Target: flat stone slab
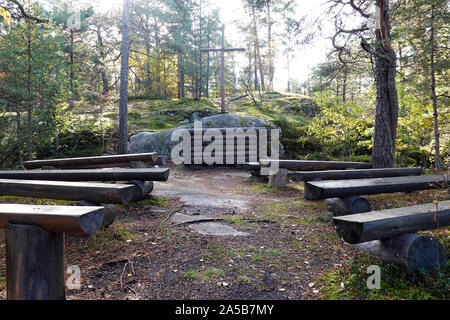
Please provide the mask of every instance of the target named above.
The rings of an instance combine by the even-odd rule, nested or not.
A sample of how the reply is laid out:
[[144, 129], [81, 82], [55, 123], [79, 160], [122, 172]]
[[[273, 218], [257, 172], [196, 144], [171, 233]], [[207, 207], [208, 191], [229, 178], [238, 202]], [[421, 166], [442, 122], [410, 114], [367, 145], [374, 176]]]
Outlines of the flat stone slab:
[[249, 234], [247, 233], [238, 231], [233, 228], [232, 227], [217, 223], [197, 223], [199, 224], [190, 225], [189, 227], [194, 230], [200, 234], [204, 235], [221, 236], [248, 236]]
[[191, 206], [210, 206], [234, 208], [244, 209], [249, 201], [243, 197], [216, 191], [218, 190], [209, 190], [201, 186], [201, 184], [191, 179], [185, 179], [169, 178], [169, 181], [164, 183], [155, 183], [155, 187], [154, 194], [162, 196], [176, 196], [180, 197], [180, 200]]
[[219, 176], [215, 176], [214, 178], [216, 179], [220, 179], [222, 175], [223, 176], [238, 177], [246, 178], [250, 178], [251, 176], [252, 175], [248, 172], [244, 171], [236, 172], [229, 172], [223, 173]]
[[[189, 225], [189, 227], [198, 233], [203, 235], [224, 236], [248, 236], [248, 233], [241, 232], [229, 226], [218, 223], [210, 222], [200, 223]], [[172, 221], [176, 223], [186, 223], [193, 222], [201, 220], [214, 218], [210, 216], [200, 215], [195, 216], [177, 213], [172, 216]]]
[[210, 219], [213, 217], [201, 215], [192, 216], [194, 215], [188, 215], [180, 213], [175, 213], [172, 217], [172, 221], [176, 223], [184, 223], [197, 221], [205, 219]]

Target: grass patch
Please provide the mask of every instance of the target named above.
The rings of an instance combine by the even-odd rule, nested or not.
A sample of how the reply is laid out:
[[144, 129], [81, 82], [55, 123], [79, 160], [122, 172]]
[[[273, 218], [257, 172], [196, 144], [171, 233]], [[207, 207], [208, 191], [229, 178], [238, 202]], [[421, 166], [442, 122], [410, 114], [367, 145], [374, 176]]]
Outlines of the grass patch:
[[198, 279], [200, 276], [199, 272], [196, 270], [192, 269], [187, 271], [183, 274], [184, 279], [185, 278], [194, 279]]
[[252, 279], [249, 277], [244, 275], [240, 275], [237, 277], [237, 281], [241, 283], [245, 283], [248, 284], [252, 282]]
[[169, 201], [165, 198], [151, 195], [149, 199], [146, 199], [142, 201], [141, 200], [141, 204], [148, 205], [158, 206], [161, 207], [165, 207], [169, 206]]
[[230, 246], [222, 244], [208, 244], [200, 255], [201, 258], [205, 261], [209, 263], [220, 261], [225, 261], [232, 257], [238, 256], [242, 255], [242, 252]]
[[91, 237], [86, 242], [86, 246], [90, 248], [94, 248], [99, 250], [104, 249], [112, 249], [123, 245], [123, 242], [128, 240], [132, 240], [132, 241], [137, 239], [137, 235], [124, 226], [114, 225], [106, 229], [100, 229]]
[[152, 195], [150, 195], [149, 198], [143, 200], [138, 202], [132, 202], [122, 206], [125, 209], [131, 209], [136, 207], [139, 206], [139, 207], [147, 205], [162, 207], [168, 207], [169, 205], [169, 201], [165, 198]]
[[271, 248], [266, 249], [262, 248], [258, 248], [254, 246], [249, 246], [248, 245], [247, 250], [251, 255], [252, 253], [251, 261], [254, 263], [259, 263], [263, 262], [266, 258], [273, 259], [271, 258], [281, 256], [280, 250]]
[[7, 196], [0, 196], [0, 202], [7, 203], [31, 204], [36, 205], [60, 206], [64, 206], [73, 204], [75, 202], [73, 201], [63, 200], [47, 199], [43, 199], [27, 197]]
[[263, 257], [259, 255], [256, 255], [252, 257], [252, 262], [257, 263], [259, 263], [263, 261], [264, 259]]
[[[322, 276], [318, 282], [319, 287], [324, 299], [334, 300], [341, 299], [395, 300], [412, 300], [449, 299], [450, 277], [450, 263], [440, 269], [428, 274], [424, 274], [415, 281], [408, 279], [404, 270], [400, 267], [388, 264], [384, 264], [377, 260], [365, 254], [359, 254], [350, 261], [348, 266], [342, 269], [332, 271]], [[371, 290], [367, 288], [367, 279], [371, 275], [367, 274], [367, 268], [371, 265], [378, 265], [381, 269], [381, 289], [377, 290]]]
[[224, 276], [224, 272], [222, 270], [213, 268], [210, 268], [206, 270], [203, 275], [206, 281], [207, 280], [211, 280], [219, 278]]

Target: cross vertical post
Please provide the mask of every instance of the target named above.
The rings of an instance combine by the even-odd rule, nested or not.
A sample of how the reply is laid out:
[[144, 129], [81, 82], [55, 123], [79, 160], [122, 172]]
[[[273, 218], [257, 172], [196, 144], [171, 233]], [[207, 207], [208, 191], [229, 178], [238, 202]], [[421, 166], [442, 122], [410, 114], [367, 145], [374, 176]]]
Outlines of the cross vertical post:
[[221, 63], [220, 74], [221, 90], [220, 88], [221, 94], [221, 112], [225, 114], [225, 58], [225, 52], [241, 51], [246, 51], [245, 48], [225, 48], [225, 25], [223, 25], [222, 28], [222, 37], [221, 48], [217, 49], [218, 48], [205, 48], [200, 50], [201, 53], [206, 52], [220, 52], [221, 54]]
[[225, 61], [224, 63], [225, 57], [224, 51], [225, 47], [225, 25], [223, 25], [222, 28], [222, 39], [221, 58], [221, 72], [220, 76], [221, 80], [221, 112], [225, 114], [225, 74], [224, 76], [225, 68]]

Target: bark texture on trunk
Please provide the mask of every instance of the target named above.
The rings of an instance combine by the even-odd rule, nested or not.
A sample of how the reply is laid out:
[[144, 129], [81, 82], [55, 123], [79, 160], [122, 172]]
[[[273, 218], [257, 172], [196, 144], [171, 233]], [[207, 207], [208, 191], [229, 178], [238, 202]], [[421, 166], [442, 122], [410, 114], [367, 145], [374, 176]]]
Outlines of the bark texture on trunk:
[[124, 0], [123, 7], [123, 14], [122, 37], [122, 46], [121, 50], [122, 54], [121, 66], [120, 87], [119, 121], [119, 133], [118, 154], [126, 154], [128, 150], [128, 118], [127, 116], [128, 110], [127, 106], [128, 102], [128, 85], [129, 63], [129, 34], [130, 12], [130, 0]]
[[396, 85], [396, 54], [390, 45], [389, 3], [388, 0], [379, 0], [378, 3], [381, 9], [381, 29], [376, 30], [375, 65], [375, 78], [377, 95], [376, 104], [375, 131], [374, 142], [372, 154], [373, 168], [390, 168], [395, 166], [395, 150], [397, 133], [398, 117], [399, 108], [398, 107], [398, 99]]

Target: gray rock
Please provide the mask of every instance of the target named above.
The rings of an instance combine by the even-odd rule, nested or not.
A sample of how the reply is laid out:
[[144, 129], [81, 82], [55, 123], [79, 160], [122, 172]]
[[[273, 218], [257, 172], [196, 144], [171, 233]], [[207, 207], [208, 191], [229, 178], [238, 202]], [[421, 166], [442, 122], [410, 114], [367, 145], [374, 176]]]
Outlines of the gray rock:
[[[195, 124], [188, 124], [178, 128], [162, 132], [153, 133], [147, 132], [141, 132], [131, 137], [131, 153], [138, 153], [157, 152], [159, 155], [164, 156], [170, 159], [171, 155], [171, 151], [177, 143], [171, 141], [172, 134], [176, 129], [193, 128]], [[230, 128], [253, 127], [265, 127], [274, 129], [278, 128], [271, 122], [261, 118], [250, 116], [240, 116], [232, 114], [220, 114], [212, 116], [201, 118], [203, 128]], [[281, 145], [281, 153], [283, 149]]]

